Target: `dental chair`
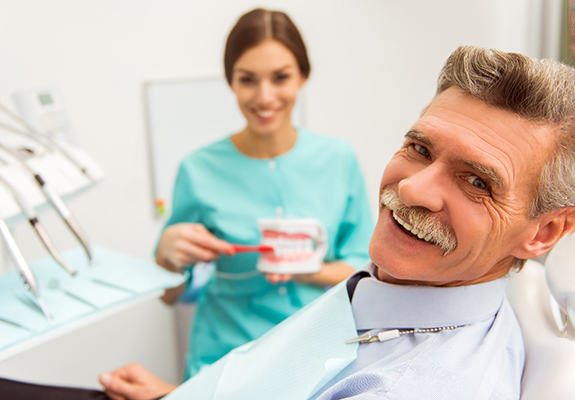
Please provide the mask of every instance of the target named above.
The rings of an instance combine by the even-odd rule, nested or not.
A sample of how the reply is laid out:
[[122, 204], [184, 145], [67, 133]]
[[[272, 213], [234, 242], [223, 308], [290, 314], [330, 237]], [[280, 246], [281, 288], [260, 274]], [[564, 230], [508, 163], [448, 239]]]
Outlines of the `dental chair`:
[[575, 399], [575, 235], [568, 235], [561, 239], [548, 254], [543, 264], [530, 259], [521, 271], [511, 278], [507, 288], [507, 295], [521, 326], [526, 352], [526, 361], [522, 383], [522, 400], [533, 400], [550, 399], [554, 400]]

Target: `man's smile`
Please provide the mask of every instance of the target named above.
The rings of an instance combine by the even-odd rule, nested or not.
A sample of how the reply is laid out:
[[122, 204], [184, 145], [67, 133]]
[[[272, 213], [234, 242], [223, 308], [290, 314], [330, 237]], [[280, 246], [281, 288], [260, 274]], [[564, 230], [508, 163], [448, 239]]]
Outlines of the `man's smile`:
[[398, 224], [404, 231], [412, 236], [425, 241], [430, 242], [432, 238], [432, 235], [428, 233], [426, 234], [422, 229], [421, 231], [407, 222], [400, 218], [396, 213], [392, 211], [392, 215], [395, 220]]
[[457, 239], [455, 234], [452, 229], [439, 221], [430, 211], [420, 207], [410, 207], [406, 205], [401, 201], [397, 192], [393, 187], [385, 187], [382, 192], [380, 198], [380, 205], [389, 209], [396, 225], [406, 234], [412, 237], [430, 244], [436, 245], [442, 248], [444, 256], [454, 251], [457, 246]]

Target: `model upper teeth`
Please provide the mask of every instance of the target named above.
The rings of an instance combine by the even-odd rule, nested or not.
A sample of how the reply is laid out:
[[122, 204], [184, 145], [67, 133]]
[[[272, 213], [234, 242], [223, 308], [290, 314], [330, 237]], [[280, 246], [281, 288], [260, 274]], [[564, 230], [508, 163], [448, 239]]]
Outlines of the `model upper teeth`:
[[306, 235], [295, 235], [301, 237], [294, 237], [294, 236], [279, 234], [275, 232], [271, 234], [264, 234], [262, 244], [268, 245], [274, 248], [273, 257], [284, 259], [285, 261], [296, 260], [302, 257], [314, 256], [314, 250], [313, 246], [314, 240], [310, 237]]
[[397, 222], [399, 224], [403, 227], [408, 231], [416, 236], [420, 239], [427, 241], [425, 242], [430, 242], [432, 238], [433, 237], [429, 234], [426, 235], [425, 233], [414, 227], [402, 219], [398, 217], [395, 213], [392, 213], [393, 217]]
[[257, 110], [257, 114], [262, 117], [269, 117], [273, 115], [273, 111], [272, 110], [264, 111], [260, 111], [262, 110], [258, 111]]

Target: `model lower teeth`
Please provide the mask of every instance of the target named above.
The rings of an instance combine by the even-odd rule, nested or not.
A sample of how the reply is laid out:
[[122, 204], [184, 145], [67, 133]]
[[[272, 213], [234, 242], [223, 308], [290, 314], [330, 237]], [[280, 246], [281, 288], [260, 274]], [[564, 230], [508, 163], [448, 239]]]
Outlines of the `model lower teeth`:
[[418, 238], [427, 242], [430, 242], [432, 238], [433, 237], [429, 234], [426, 235], [425, 232], [420, 231], [402, 219], [398, 217], [395, 213], [392, 213], [393, 217], [398, 224], [414, 235], [418, 237]]
[[292, 237], [275, 232], [266, 232], [263, 236], [262, 244], [271, 246], [275, 249], [273, 253], [266, 253], [262, 256], [269, 261], [273, 261], [277, 262], [281, 261], [292, 262], [302, 261], [310, 258], [314, 256], [313, 239], [306, 235], [297, 234]]

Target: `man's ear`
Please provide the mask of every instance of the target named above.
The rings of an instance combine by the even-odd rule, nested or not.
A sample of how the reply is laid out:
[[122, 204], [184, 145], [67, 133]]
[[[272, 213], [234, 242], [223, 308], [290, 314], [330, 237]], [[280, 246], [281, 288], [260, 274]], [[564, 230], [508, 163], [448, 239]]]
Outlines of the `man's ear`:
[[549, 212], [539, 218], [539, 223], [528, 241], [516, 249], [513, 255], [518, 258], [523, 259], [535, 258], [544, 254], [552, 248], [565, 234], [575, 232], [575, 206], [571, 206]]

